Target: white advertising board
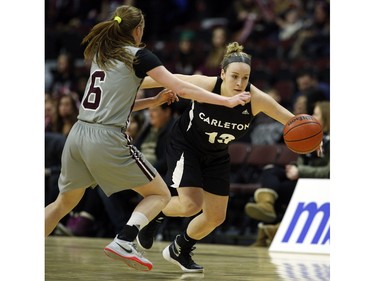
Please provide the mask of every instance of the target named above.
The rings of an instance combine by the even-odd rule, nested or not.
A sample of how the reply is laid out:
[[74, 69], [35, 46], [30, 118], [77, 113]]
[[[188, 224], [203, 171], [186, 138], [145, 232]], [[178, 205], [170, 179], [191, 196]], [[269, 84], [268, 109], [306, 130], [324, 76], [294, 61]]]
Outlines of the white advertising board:
[[330, 189], [330, 183], [329, 179], [299, 179], [292, 197], [282, 221], [269, 249], [270, 252], [286, 252], [303, 253], [326, 254], [330, 253]]

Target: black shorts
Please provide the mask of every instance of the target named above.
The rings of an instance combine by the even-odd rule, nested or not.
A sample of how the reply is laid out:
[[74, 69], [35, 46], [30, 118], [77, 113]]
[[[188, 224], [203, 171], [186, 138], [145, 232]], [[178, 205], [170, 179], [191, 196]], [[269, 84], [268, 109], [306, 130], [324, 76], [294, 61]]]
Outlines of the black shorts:
[[216, 155], [217, 154], [206, 154], [195, 149], [186, 143], [176, 142], [171, 140], [167, 147], [167, 152], [168, 170], [165, 178], [167, 185], [173, 188], [188, 187], [192, 187], [203, 188], [203, 190], [216, 195], [229, 196], [230, 162], [229, 155], [227, 152]]

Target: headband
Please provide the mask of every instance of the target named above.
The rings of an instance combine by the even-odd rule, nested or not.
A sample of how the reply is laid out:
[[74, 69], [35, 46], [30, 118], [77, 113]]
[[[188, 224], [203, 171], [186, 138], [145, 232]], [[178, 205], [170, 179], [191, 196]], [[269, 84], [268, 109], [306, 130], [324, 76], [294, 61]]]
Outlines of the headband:
[[115, 16], [114, 19], [116, 21], [120, 24], [122, 20], [119, 16]]
[[243, 56], [230, 56], [223, 65], [223, 67], [221, 68], [225, 69], [230, 63], [237, 62], [242, 62], [248, 64], [250, 67], [251, 65], [251, 59], [247, 57]]

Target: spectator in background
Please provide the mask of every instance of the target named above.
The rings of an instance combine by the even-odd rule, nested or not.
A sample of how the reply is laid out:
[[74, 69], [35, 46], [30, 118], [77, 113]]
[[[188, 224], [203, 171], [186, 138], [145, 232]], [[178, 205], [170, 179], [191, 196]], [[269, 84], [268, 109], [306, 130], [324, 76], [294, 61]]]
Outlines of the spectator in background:
[[60, 133], [66, 137], [69, 133], [74, 124], [76, 123], [78, 114], [79, 107], [76, 105], [80, 103], [78, 99], [74, 94], [67, 94], [59, 97], [57, 104], [57, 116], [56, 121], [54, 125], [54, 132]]
[[[189, 30], [185, 30], [180, 33], [177, 48], [172, 55], [169, 55], [171, 58], [169, 63], [167, 67], [172, 73], [179, 73], [183, 74], [190, 75], [195, 73], [197, 69], [199, 64], [202, 60], [200, 50], [197, 48], [195, 38], [197, 34], [193, 31]], [[182, 98], [180, 100], [176, 105], [176, 114], [181, 114], [190, 104], [190, 100]]]
[[158, 171], [163, 178], [167, 170], [166, 151], [167, 142], [169, 141], [169, 133], [171, 128], [175, 121], [174, 114], [174, 104], [169, 105], [165, 103], [164, 104], [149, 108], [149, 122], [148, 124], [138, 137], [134, 143], [135, 146], [143, 153], [146, 158]]
[[293, 112], [295, 115], [302, 114], [306, 114], [308, 110], [307, 111], [307, 107], [308, 99], [306, 95], [299, 95], [296, 99], [293, 104]]
[[[189, 23], [190, 20], [197, 15], [197, 11], [193, 9], [196, 1], [181, 0], [175, 1], [155, 0], [151, 1], [147, 0], [135, 0], [133, 5], [145, 12], [147, 25], [145, 28], [144, 39], [146, 41], [153, 40], [151, 41], [167, 40], [170, 34], [174, 32], [177, 26], [183, 26]], [[170, 11], [172, 12], [165, 12]]]
[[189, 75], [193, 74], [196, 70], [200, 59], [199, 54], [197, 50], [194, 46], [195, 32], [188, 30], [181, 32], [179, 39], [177, 51], [172, 59], [172, 67], [171, 72], [184, 74]]
[[130, 122], [126, 132], [133, 140], [134, 141], [136, 141], [141, 132], [143, 131], [145, 127], [149, 122], [148, 113], [146, 115], [145, 110], [140, 110], [142, 111], [132, 112], [132, 113], [130, 117]]
[[317, 1], [314, 5], [313, 15], [306, 20], [302, 29], [298, 33], [297, 37], [290, 51], [289, 56], [293, 59], [298, 58], [302, 58], [306, 57], [311, 58], [328, 57], [330, 54], [330, 6], [329, 1]]
[[51, 132], [53, 131], [53, 127], [57, 117], [56, 102], [49, 94], [45, 94], [45, 132]]
[[52, 202], [57, 198], [59, 192], [58, 185], [58, 178], [60, 173], [61, 165], [61, 157], [66, 138], [62, 134], [56, 133], [50, 131], [46, 131], [45, 134], [45, 196], [45, 207]]
[[[300, 99], [306, 99], [306, 110], [302, 113], [313, 114], [314, 105], [317, 101], [330, 100], [330, 86], [326, 83], [319, 81], [314, 70], [310, 68], [304, 68], [299, 71], [296, 76], [296, 81], [298, 92], [292, 97], [292, 101], [294, 105], [298, 104]], [[300, 96], [304, 96], [304, 98], [300, 98]]]
[[227, 15], [228, 25], [228, 29], [231, 35], [230, 41], [237, 41], [240, 43], [245, 44], [248, 39], [257, 40], [265, 38], [271, 35], [277, 30], [277, 26], [273, 19], [272, 13], [267, 5], [265, 5], [264, 1], [248, 0], [236, 0], [231, 2]]
[[299, 71], [296, 76], [296, 80], [297, 86], [299, 92], [295, 95], [303, 94], [307, 93], [310, 90], [315, 90], [321, 92], [323, 95], [320, 94], [320, 98], [327, 100], [330, 100], [330, 88], [328, 84], [323, 82], [319, 81], [315, 71], [313, 69], [309, 68], [304, 68]]
[[51, 71], [52, 77], [51, 86], [50, 84], [50, 89], [47, 89], [50, 94], [54, 97], [57, 97], [61, 95], [66, 94], [77, 91], [77, 77], [76, 77], [74, 61], [70, 54], [65, 53], [61, 53], [57, 59], [57, 64], [56, 68]]
[[259, 233], [257, 241], [255, 243], [256, 246], [267, 246], [266, 239], [272, 241], [281, 220], [292, 196], [296, 185], [299, 178], [330, 178], [330, 103], [327, 101], [316, 102], [313, 115], [321, 124], [324, 132], [323, 141], [323, 157], [318, 157], [315, 153], [303, 154], [299, 155], [297, 163], [291, 163], [283, 167], [272, 165], [266, 166], [261, 176], [260, 180], [262, 187], [256, 190], [254, 196], [255, 203], [250, 202], [245, 205], [245, 213], [250, 217], [263, 223], [272, 225], [266, 225], [260, 224], [258, 229]]
[[220, 63], [226, 51], [227, 39], [227, 32], [225, 27], [221, 26], [216, 26], [218, 27], [213, 28], [211, 38], [210, 46], [206, 56], [204, 57], [206, 58], [203, 64], [200, 65], [194, 74], [200, 74], [210, 76], [214, 76], [219, 74], [221, 69]]
[[280, 29], [279, 32], [279, 40], [284, 41], [291, 39], [303, 26], [303, 21], [299, 12], [299, 9], [295, 7], [290, 7], [285, 13], [284, 17], [277, 17], [275, 20]]
[[272, 0], [271, 6], [272, 6], [272, 11], [275, 16], [275, 17], [279, 17], [286, 13], [291, 7], [300, 7], [300, 0]]
[[237, 0], [233, 1], [231, 7], [229, 8], [227, 17], [228, 19], [228, 28], [233, 37], [230, 40], [239, 42], [241, 44], [245, 43], [246, 39], [249, 37], [253, 30], [256, 21], [260, 15], [260, 11], [256, 1], [250, 0]]
[[84, 35], [97, 21], [98, 15], [101, 10], [102, 3], [107, 1], [95, 0], [82, 0], [78, 1], [74, 0], [62, 0], [64, 1], [47, 0], [45, 3], [45, 39], [46, 49], [45, 56], [47, 60], [56, 58], [61, 52], [69, 52], [75, 59], [80, 58], [82, 59], [82, 47], [80, 43]]

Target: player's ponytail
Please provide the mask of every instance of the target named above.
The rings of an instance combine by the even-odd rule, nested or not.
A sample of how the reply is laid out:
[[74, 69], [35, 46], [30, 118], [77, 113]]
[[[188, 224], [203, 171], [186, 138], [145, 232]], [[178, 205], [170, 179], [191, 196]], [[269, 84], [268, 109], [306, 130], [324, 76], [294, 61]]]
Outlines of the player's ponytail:
[[226, 49], [226, 53], [221, 63], [221, 68], [225, 70], [231, 62], [240, 62], [247, 63], [250, 67], [251, 65], [251, 56], [243, 52], [243, 46], [241, 45], [237, 42], [232, 42], [227, 45]]
[[84, 56], [85, 60], [95, 60], [99, 67], [106, 70], [114, 66], [116, 60], [122, 61], [125, 64], [130, 68], [132, 68], [134, 56], [123, 47], [128, 46], [136, 46], [136, 43], [132, 35], [134, 28], [144, 23], [144, 18], [141, 10], [132, 6], [124, 5], [118, 7], [110, 18], [109, 20], [96, 24], [89, 33], [84, 38], [81, 44], [86, 46], [84, 52]]

